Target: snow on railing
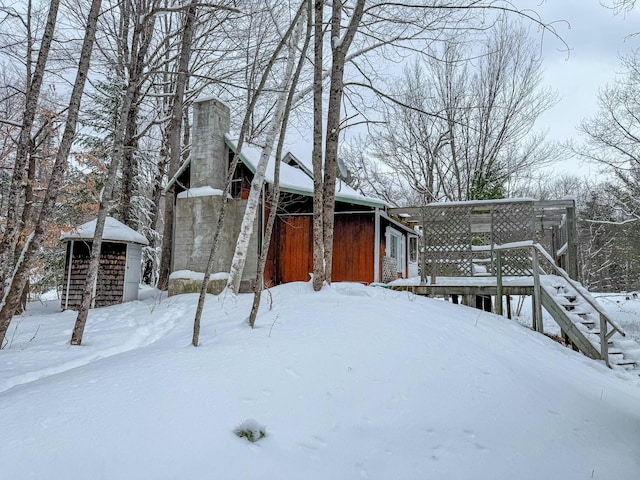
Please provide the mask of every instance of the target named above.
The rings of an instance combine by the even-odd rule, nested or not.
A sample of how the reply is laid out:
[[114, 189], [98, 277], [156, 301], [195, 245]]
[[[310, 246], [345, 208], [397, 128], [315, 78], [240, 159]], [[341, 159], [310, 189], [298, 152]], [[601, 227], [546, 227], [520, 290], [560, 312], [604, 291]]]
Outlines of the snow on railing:
[[[579, 282], [571, 278], [566, 271], [557, 265], [549, 253], [538, 243], [531, 241], [523, 241], [502, 244], [493, 246], [493, 249], [498, 252], [517, 249], [532, 248], [532, 260], [536, 265], [538, 253], [545, 259], [555, 272], [559, 276], [565, 280], [575, 290], [578, 295], [598, 313], [600, 324], [600, 350], [601, 358], [609, 366], [608, 353], [608, 340], [616, 331], [623, 336], [626, 336], [625, 332], [612, 320], [607, 315], [602, 307]], [[539, 283], [539, 273], [534, 269], [534, 284]], [[611, 326], [611, 330], [608, 332], [607, 324]], [[498, 277], [503, 277], [500, 270]], [[536, 286], [533, 291], [537, 291]], [[535, 300], [539, 303], [540, 299]]]

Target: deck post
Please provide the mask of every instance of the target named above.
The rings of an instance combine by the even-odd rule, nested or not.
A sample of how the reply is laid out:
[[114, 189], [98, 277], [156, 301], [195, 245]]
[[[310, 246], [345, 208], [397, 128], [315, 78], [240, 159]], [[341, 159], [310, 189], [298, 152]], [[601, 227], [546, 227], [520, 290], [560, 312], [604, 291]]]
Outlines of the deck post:
[[552, 251], [551, 253], [554, 260], [557, 265], [560, 265], [560, 260], [558, 254], [561, 245], [559, 243], [560, 235], [559, 230], [559, 226], [554, 225], [551, 230], [551, 245]]
[[566, 209], [566, 225], [565, 225], [567, 236], [567, 272], [570, 278], [574, 280], [578, 280], [578, 253], [576, 229], [575, 204], [574, 200], [573, 206]]
[[374, 211], [374, 263], [373, 267], [374, 277], [373, 282], [381, 282], [380, 269], [380, 211], [377, 206]]
[[532, 254], [532, 265], [534, 284], [532, 307], [533, 325], [534, 330], [540, 333], [544, 333], [542, 312], [541, 293], [541, 289], [538, 252], [536, 247], [531, 248]]
[[601, 358], [605, 363], [609, 367], [610, 367], [608, 355], [608, 349], [607, 326], [607, 322], [605, 316], [600, 312], [599, 317], [600, 332], [599, 334], [600, 340], [600, 344]]
[[495, 310], [497, 315], [503, 315], [503, 289], [502, 266], [502, 253], [500, 250], [496, 250], [496, 262], [495, 266], [496, 270], [496, 299]]
[[70, 245], [67, 256], [68, 266], [66, 286], [65, 301], [64, 310], [68, 310], [69, 297], [71, 277], [72, 268], [73, 264], [74, 240], [70, 240]]
[[426, 210], [423, 208], [421, 212], [422, 229], [421, 244], [420, 255], [419, 259], [421, 267], [420, 268], [420, 284], [425, 285], [427, 284], [426, 280], [427, 276], [426, 271], [426, 217]]

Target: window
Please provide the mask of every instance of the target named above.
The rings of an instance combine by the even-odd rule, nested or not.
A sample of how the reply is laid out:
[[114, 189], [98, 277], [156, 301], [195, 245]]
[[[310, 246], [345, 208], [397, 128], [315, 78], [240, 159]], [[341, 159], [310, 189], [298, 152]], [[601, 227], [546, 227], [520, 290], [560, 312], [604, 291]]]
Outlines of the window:
[[396, 259], [396, 266], [397, 272], [401, 273], [405, 271], [406, 245], [406, 237], [400, 232], [390, 227], [387, 227], [386, 242], [387, 242], [386, 253], [387, 256]]
[[414, 236], [410, 236], [412, 237], [409, 237], [409, 261], [412, 263], [417, 263], [418, 261], [418, 238]]
[[398, 242], [399, 238], [395, 235], [391, 235], [389, 249], [389, 256], [394, 258], [398, 258]]

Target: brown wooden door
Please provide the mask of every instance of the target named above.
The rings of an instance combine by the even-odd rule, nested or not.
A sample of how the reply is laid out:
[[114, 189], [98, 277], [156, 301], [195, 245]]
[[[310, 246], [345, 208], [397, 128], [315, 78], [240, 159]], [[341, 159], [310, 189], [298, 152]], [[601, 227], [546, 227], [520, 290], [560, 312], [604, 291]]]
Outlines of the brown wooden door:
[[278, 218], [278, 229], [276, 249], [276, 275], [277, 283], [285, 283], [297, 281], [306, 281], [310, 279], [309, 274], [313, 272], [313, 255], [312, 216], [287, 216]]

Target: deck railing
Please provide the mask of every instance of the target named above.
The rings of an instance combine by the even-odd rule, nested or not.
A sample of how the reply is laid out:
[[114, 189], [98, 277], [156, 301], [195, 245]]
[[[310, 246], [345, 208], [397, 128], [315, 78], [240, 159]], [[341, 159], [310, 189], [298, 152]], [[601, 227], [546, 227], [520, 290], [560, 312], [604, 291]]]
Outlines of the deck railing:
[[527, 241], [492, 246], [496, 256], [496, 288], [497, 292], [496, 313], [502, 314], [502, 291], [503, 287], [502, 256], [504, 252], [522, 249], [529, 249], [532, 263], [531, 273], [534, 281], [533, 308], [533, 324], [536, 331], [542, 332], [542, 288], [540, 274], [549, 274], [542, 269], [540, 260], [544, 260], [545, 266], [549, 266], [552, 273], [562, 278], [576, 291], [576, 295], [589, 305], [599, 315], [600, 358], [609, 366], [608, 349], [608, 340], [617, 332], [624, 336], [624, 331], [612, 320], [608, 316], [602, 307], [579, 282], [571, 278], [565, 270], [556, 265], [553, 259], [540, 244], [531, 241]]

